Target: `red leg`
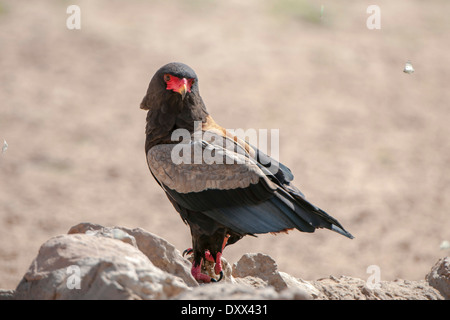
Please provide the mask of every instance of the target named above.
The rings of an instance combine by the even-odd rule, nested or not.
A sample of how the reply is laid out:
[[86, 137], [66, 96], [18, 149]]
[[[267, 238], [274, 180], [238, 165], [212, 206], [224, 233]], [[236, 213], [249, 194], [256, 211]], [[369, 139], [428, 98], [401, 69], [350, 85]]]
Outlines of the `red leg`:
[[216, 255], [216, 260], [214, 269], [216, 274], [218, 275], [222, 272], [222, 268], [221, 259], [222, 253], [220, 252], [219, 251]]
[[219, 275], [222, 271], [222, 265], [221, 260], [222, 252], [224, 249], [227, 243], [230, 236], [230, 235], [227, 234], [224, 239], [222, 245], [222, 250], [216, 254], [215, 267], [214, 269], [216, 274]]

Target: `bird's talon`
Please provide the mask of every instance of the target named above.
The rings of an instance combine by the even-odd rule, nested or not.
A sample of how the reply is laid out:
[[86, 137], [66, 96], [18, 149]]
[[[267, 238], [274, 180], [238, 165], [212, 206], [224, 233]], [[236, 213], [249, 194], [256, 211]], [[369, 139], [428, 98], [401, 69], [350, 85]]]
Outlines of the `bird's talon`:
[[182, 254], [183, 258], [185, 255], [191, 254], [193, 253], [193, 249], [191, 248], [187, 248], [189, 249], [184, 250]]
[[220, 274], [219, 279], [211, 278], [211, 282], [220, 282], [223, 278], [223, 271], [220, 271]]

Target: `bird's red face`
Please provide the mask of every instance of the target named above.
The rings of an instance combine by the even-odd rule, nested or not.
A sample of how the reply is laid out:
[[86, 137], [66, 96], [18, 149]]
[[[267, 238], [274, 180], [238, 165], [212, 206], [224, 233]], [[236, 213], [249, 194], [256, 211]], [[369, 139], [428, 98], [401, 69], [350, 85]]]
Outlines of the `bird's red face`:
[[183, 100], [187, 92], [191, 92], [191, 88], [195, 81], [195, 79], [191, 78], [179, 78], [170, 74], [165, 74], [164, 77], [164, 81], [166, 82], [167, 86], [166, 85], [166, 90], [171, 90], [180, 94], [181, 94], [182, 98]]

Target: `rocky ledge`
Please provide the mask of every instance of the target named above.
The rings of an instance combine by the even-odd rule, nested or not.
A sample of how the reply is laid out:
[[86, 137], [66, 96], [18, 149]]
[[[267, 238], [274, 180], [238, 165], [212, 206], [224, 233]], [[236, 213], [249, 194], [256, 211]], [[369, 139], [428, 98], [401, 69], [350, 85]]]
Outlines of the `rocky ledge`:
[[[87, 223], [81, 223], [71, 228], [67, 234], [54, 237], [45, 242], [15, 290], [0, 290], [0, 299], [168, 299], [183, 300], [216, 299], [239, 300], [270, 299], [333, 300], [342, 299], [365, 300], [441, 300], [450, 298], [450, 256], [440, 259], [422, 281], [397, 280], [393, 281], [381, 281], [377, 287], [368, 286], [364, 280], [346, 276], [324, 278], [313, 281], [305, 281], [278, 270], [276, 262], [268, 255], [253, 253], [243, 255], [238, 262], [231, 264], [222, 258], [225, 277], [221, 282], [199, 285], [190, 274], [191, 263], [181, 255], [176, 248], [165, 240], [140, 228], [108, 227]], [[211, 266], [206, 265], [203, 272], [212, 274]]]

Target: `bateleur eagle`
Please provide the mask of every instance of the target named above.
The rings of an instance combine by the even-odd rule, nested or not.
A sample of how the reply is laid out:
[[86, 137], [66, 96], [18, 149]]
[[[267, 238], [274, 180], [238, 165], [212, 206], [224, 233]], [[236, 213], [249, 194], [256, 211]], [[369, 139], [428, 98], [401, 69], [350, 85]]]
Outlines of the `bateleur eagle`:
[[[297, 229], [303, 232], [313, 232], [318, 228], [326, 228], [337, 232], [349, 238], [354, 238], [337, 220], [305, 199], [304, 195], [292, 184], [293, 176], [289, 168], [273, 159], [254, 146], [236, 137], [217, 124], [209, 114], [200, 95], [197, 74], [188, 66], [181, 63], [170, 63], [160, 68], [151, 79], [147, 92], [140, 105], [141, 109], [147, 110], [145, 150], [149, 169], [185, 223], [189, 225], [192, 237], [192, 248], [188, 252], [193, 253], [192, 274], [198, 282], [218, 281], [200, 272], [203, 258], [215, 262], [214, 272], [222, 278], [221, 254], [225, 246], [236, 242], [246, 235], [285, 232], [291, 229]], [[213, 161], [208, 161], [207, 157], [195, 158], [198, 154], [202, 155], [208, 154]], [[181, 138], [183, 133], [188, 136], [187, 140]]]

